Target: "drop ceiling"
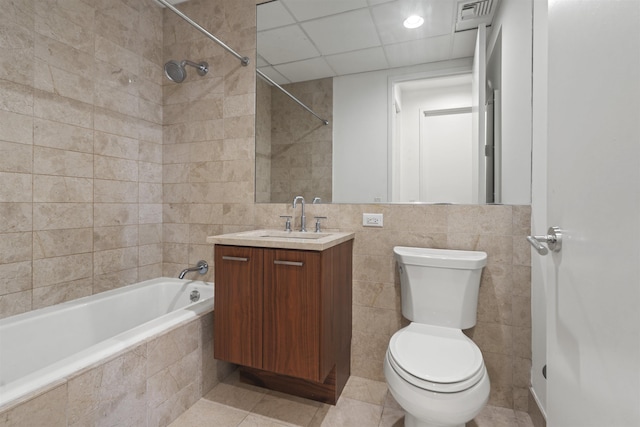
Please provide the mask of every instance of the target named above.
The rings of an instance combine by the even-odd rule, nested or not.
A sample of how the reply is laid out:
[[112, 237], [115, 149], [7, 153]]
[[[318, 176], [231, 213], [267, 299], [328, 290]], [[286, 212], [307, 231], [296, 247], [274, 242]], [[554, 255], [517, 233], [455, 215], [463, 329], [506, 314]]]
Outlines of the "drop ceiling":
[[[258, 55], [257, 66], [260, 70], [279, 84], [284, 84], [327, 77], [421, 64], [473, 56], [478, 21], [490, 24], [498, 0], [469, 1], [443, 0], [277, 0], [257, 6]], [[493, 3], [490, 14], [475, 18], [469, 15], [469, 8], [486, 2]], [[415, 29], [407, 29], [401, 24], [410, 14], [419, 14], [425, 19], [424, 25]], [[471, 19], [475, 22], [466, 22], [464, 28], [473, 27], [456, 33], [456, 22]], [[461, 13], [463, 3], [472, 5], [465, 7], [465, 13]]]

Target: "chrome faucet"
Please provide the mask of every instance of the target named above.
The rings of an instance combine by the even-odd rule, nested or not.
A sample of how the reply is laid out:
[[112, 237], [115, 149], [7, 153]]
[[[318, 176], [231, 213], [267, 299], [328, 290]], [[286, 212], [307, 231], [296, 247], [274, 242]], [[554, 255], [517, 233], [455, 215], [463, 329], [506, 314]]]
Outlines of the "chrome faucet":
[[195, 267], [185, 268], [187, 269], [182, 270], [182, 271], [178, 277], [179, 279], [183, 279], [186, 274], [187, 273], [193, 271], [198, 271], [199, 274], [203, 275], [207, 273], [208, 269], [208, 265], [206, 261], [202, 260], [200, 260]]
[[297, 202], [300, 201], [301, 203], [301, 226], [300, 231], [302, 232], [306, 232], [306, 226], [305, 205], [305, 201], [303, 196], [296, 196], [293, 201], [293, 208], [295, 209], [297, 205]]

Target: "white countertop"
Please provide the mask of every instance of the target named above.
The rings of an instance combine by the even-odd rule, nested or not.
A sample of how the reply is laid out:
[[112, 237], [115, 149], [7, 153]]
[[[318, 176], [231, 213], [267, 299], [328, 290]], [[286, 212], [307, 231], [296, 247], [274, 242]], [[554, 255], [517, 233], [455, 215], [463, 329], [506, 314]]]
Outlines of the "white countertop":
[[289, 232], [278, 230], [266, 230], [254, 230], [207, 237], [207, 243], [226, 245], [258, 247], [320, 251], [327, 249], [354, 238], [356, 233], [350, 232], [323, 232], [319, 233], [311, 232], [303, 232], [295, 231]]

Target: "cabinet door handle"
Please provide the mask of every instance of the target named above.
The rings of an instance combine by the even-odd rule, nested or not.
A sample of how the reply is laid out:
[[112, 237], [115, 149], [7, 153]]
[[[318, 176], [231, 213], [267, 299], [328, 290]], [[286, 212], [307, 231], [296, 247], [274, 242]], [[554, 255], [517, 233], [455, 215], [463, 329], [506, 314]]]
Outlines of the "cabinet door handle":
[[223, 256], [222, 259], [225, 260], [230, 261], [234, 261], [247, 262], [248, 260], [248, 258], [244, 257], [237, 257], [227, 256]]
[[274, 264], [279, 265], [297, 266], [301, 267], [305, 264], [302, 262], [285, 261], [279, 260], [274, 260]]

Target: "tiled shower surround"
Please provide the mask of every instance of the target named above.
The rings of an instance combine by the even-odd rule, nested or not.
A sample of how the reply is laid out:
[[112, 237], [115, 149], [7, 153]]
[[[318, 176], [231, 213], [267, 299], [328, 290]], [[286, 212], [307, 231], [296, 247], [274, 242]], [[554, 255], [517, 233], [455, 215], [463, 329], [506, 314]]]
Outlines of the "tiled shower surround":
[[[0, 173], [0, 312], [1, 318], [161, 275], [176, 276], [180, 270], [202, 258], [212, 262], [212, 247], [204, 242], [208, 235], [263, 227], [282, 228], [280, 215], [300, 214], [287, 203], [254, 204], [255, 0], [189, 0], [179, 8], [252, 61], [248, 67], [151, 0], [78, 0], [72, 1], [0, 0], [0, 22], [6, 30], [0, 43]], [[481, 349], [491, 377], [491, 405], [527, 410], [530, 361], [530, 251], [524, 238], [530, 231], [530, 206], [340, 205], [308, 205], [306, 216], [327, 215], [325, 229], [355, 230], [352, 374], [382, 381], [382, 363], [389, 336], [405, 323], [400, 313], [399, 282], [391, 250], [396, 245], [485, 250], [489, 256], [482, 280], [477, 326], [468, 332]], [[201, 78], [190, 68], [186, 82], [177, 85], [164, 79], [161, 64], [170, 59], [210, 62], [210, 73]], [[384, 229], [364, 228], [361, 224], [362, 212], [384, 213]], [[213, 280], [212, 268], [204, 280]]]
[[2, 36], [0, 46], [0, 234], [0, 313], [3, 317], [69, 300], [160, 275], [162, 271], [162, 61], [163, 57], [162, 12], [151, 0], [122, 2], [114, 0], [85, 1], [0, 0]]
[[[329, 78], [314, 80], [284, 85], [283, 88], [293, 94], [322, 118], [329, 121], [328, 125], [315, 118], [279, 90], [264, 83], [258, 85], [257, 99], [268, 96], [260, 93], [265, 87], [270, 91], [271, 107], [267, 114], [270, 122], [268, 139], [270, 143], [270, 173], [266, 175], [262, 172], [258, 174], [258, 183], [270, 178], [270, 197], [266, 200], [258, 189], [256, 200], [260, 202], [290, 202], [294, 195], [301, 195], [310, 201], [317, 197], [326, 202], [332, 202], [332, 136], [333, 80]], [[256, 134], [256, 147], [261, 146], [263, 135], [258, 128]], [[264, 108], [258, 111], [257, 124], [263, 121]]]

